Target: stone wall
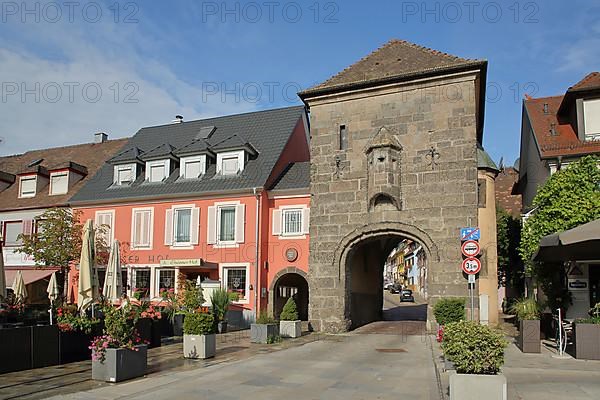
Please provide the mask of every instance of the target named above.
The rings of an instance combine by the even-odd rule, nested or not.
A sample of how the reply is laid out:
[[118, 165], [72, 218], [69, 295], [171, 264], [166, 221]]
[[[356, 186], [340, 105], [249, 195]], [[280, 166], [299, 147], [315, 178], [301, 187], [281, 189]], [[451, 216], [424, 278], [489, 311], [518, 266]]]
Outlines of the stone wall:
[[[425, 246], [429, 266], [428, 283], [430, 300], [445, 296], [467, 296], [467, 286], [460, 269], [461, 259], [459, 233], [461, 227], [477, 225], [476, 96], [477, 74], [473, 72], [419, 81], [305, 99], [311, 109], [311, 212], [309, 277], [310, 291], [310, 318], [316, 330], [343, 331], [350, 326], [350, 299], [345, 261], [348, 251], [364, 238], [389, 235], [404, 235], [417, 240]], [[403, 147], [400, 153], [401, 173], [399, 196], [400, 211], [389, 207], [369, 209], [367, 157], [365, 151], [369, 143], [383, 126], [393, 133]], [[339, 125], [345, 125], [349, 136], [349, 149], [339, 150]], [[434, 156], [429, 152], [433, 146]]]

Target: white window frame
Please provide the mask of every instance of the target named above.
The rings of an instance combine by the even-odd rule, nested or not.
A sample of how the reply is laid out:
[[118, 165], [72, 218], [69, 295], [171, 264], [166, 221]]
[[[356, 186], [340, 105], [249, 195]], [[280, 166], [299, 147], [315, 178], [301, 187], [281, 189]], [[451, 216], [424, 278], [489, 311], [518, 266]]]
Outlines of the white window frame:
[[[35, 196], [37, 192], [37, 176], [35, 175], [27, 175], [29, 176], [24, 176], [20, 177], [19, 184], [19, 198], [30, 198], [35, 197]], [[23, 191], [23, 181], [33, 181], [34, 183], [34, 188], [33, 193], [24, 194]]]
[[[192, 204], [186, 205], [178, 205], [172, 207], [173, 213], [173, 225], [172, 230], [173, 228], [172, 235], [173, 241], [172, 248], [193, 248], [193, 245], [191, 244], [192, 236], [193, 232], [191, 231], [194, 229], [192, 221], [193, 208], [196, 206]], [[177, 222], [177, 211], [185, 209], [190, 209], [190, 229], [189, 236], [190, 240], [187, 242], [176, 242]]]
[[110, 215], [111, 217], [111, 223], [109, 235], [107, 245], [110, 247], [114, 241], [115, 229], [115, 210], [101, 210], [95, 212], [95, 217], [94, 222], [97, 227], [101, 224], [99, 223], [100, 219], [99, 216], [104, 215]]
[[[250, 291], [250, 263], [219, 263], [219, 274], [222, 284], [222, 288], [227, 290], [227, 271], [230, 269], [238, 269], [245, 268], [246, 272], [246, 276], [245, 289], [246, 296], [243, 300], [233, 302], [233, 304], [249, 304], [251, 296]], [[256, 288], [253, 289], [256, 290]]]
[[174, 271], [174, 277], [173, 288], [175, 293], [177, 289], [177, 284], [178, 268], [162, 267], [160, 268], [153, 268], [154, 276], [154, 289], [153, 294], [154, 292], [153, 298], [161, 298], [160, 291], [160, 274], [164, 271]]
[[[49, 191], [49, 195], [60, 195], [68, 193], [69, 187], [69, 175], [70, 175], [69, 171], [61, 171], [59, 172], [52, 172], [50, 175]], [[60, 192], [54, 192], [53, 178], [55, 178], [58, 176], [62, 177], [62, 176], [66, 177], [66, 187], [64, 191]]]
[[[600, 108], [600, 98], [590, 98], [583, 100], [583, 114], [584, 134], [585, 140], [598, 140], [600, 137], [600, 130], [592, 131], [590, 126], [588, 126], [592, 118], [600, 118], [600, 116], [593, 112], [599, 108]], [[595, 126], [599, 124], [598, 122], [595, 122]], [[590, 115], [594, 115], [594, 117], [590, 117]]]
[[[114, 184], [118, 186], [128, 186], [134, 183], [136, 179], [137, 173], [137, 164], [134, 163], [130, 164], [123, 164], [114, 166]], [[131, 174], [131, 183], [123, 183], [120, 179], [120, 172], [124, 171], [129, 170]]]
[[[305, 239], [307, 236], [305, 232], [307, 231], [305, 224], [305, 219], [304, 215], [310, 208], [306, 205], [299, 204], [301, 205], [285, 205], [279, 206], [277, 210], [281, 212], [279, 231], [278, 237], [283, 240], [290, 239]], [[285, 221], [284, 218], [284, 213], [290, 210], [301, 210], [301, 230], [299, 234], [289, 234], [284, 232]]]
[[[150, 161], [146, 162], [145, 177], [145, 181], [153, 183], [159, 183], [165, 181], [169, 177], [170, 173], [170, 159], [164, 160], [158, 160]], [[162, 179], [154, 181], [151, 179], [152, 175], [151, 171], [153, 167], [164, 167], [164, 175]]]
[[136, 284], [137, 278], [137, 273], [141, 270], [148, 271], [150, 272], [148, 286], [149, 293], [147, 298], [141, 298], [144, 299], [153, 299], [153, 278], [155, 269], [149, 265], [147, 266], [140, 266], [132, 267], [128, 268], [128, 280], [130, 283], [129, 297], [133, 297], [134, 292], [137, 288]]
[[[304, 229], [303, 231], [304, 207], [281, 207], [281, 236], [288, 236], [286, 237], [293, 236], [298, 237], [303, 235]], [[300, 212], [300, 228], [299, 232], [286, 232], [285, 227], [286, 226], [285, 221], [285, 214], [292, 212]]]
[[[238, 173], [243, 171], [245, 166], [245, 153], [243, 149], [238, 151], [234, 151], [219, 153], [217, 153], [216, 168], [216, 173], [222, 175], [228, 176], [229, 175], [235, 175]], [[234, 174], [226, 174], [222, 171], [222, 167], [223, 159], [235, 158], [236, 156], [238, 159], [238, 171]]]
[[[216, 244], [220, 246], [237, 246], [238, 244], [236, 240], [236, 236], [237, 232], [235, 231], [237, 227], [237, 218], [238, 218], [236, 206], [241, 203], [227, 203], [215, 204], [217, 208], [217, 216], [216, 220], [217, 224], [216, 229], [216, 240], [217, 238]], [[229, 209], [233, 207], [234, 213], [234, 231], [233, 240], [229, 241], [224, 241], [220, 240], [221, 220], [221, 211], [224, 209]]]
[[18, 235], [23, 233], [24, 227], [24, 221], [22, 220], [8, 220], [2, 222], [2, 247], [13, 248], [22, 246], [22, 241], [19, 242], [15, 237], [15, 243], [7, 244], [6, 241], [6, 228], [7, 224], [19, 224], [20, 226], [19, 233], [16, 234]]
[[[130, 248], [133, 250], [153, 250], [154, 219], [154, 207], [145, 207], [141, 208], [132, 208], [131, 229], [131, 243]], [[135, 219], [136, 213], [149, 212], [150, 212], [149, 231], [149, 243], [141, 245], [136, 245], [136, 241], [135, 232], [136, 228]]]
[[[180, 179], [198, 179], [202, 177], [206, 172], [206, 155], [200, 155], [198, 156], [185, 157], [180, 159]], [[200, 172], [199, 176], [195, 177], [189, 177], [185, 175], [186, 168], [187, 163], [195, 163], [200, 162]]]

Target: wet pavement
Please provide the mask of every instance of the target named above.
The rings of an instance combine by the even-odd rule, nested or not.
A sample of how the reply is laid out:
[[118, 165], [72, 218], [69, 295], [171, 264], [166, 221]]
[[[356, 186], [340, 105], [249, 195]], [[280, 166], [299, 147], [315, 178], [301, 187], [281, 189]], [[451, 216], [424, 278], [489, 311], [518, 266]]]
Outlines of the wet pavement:
[[[184, 359], [182, 346], [180, 337], [176, 342], [168, 341], [163, 346], [148, 350], [148, 363], [147, 376], [154, 377], [179, 371], [194, 370], [224, 363], [242, 360], [257, 354], [269, 353], [304, 344], [312, 341], [323, 340], [324, 336], [317, 333], [306, 334], [302, 337], [297, 339], [289, 339], [277, 344], [268, 345], [250, 344], [249, 330], [233, 332], [217, 336], [217, 356], [209, 360], [194, 360]], [[52, 396], [79, 392], [114, 385], [91, 380], [91, 361], [84, 361], [69, 364], [9, 373], [0, 375], [0, 399], [27, 399], [31, 400], [40, 399], [45, 399]]]

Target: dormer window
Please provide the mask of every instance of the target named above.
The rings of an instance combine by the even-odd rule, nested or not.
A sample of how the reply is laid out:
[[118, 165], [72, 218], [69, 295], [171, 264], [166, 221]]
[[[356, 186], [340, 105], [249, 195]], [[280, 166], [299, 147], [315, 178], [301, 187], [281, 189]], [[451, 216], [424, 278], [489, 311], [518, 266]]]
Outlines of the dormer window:
[[205, 173], [206, 159], [206, 155], [201, 155], [199, 156], [180, 158], [180, 179], [197, 179]]
[[118, 165], [114, 167], [114, 183], [119, 186], [131, 185], [134, 182], [136, 174], [136, 164], [126, 164], [124, 165]]
[[223, 175], [235, 175], [244, 170], [244, 163], [245, 159], [243, 150], [231, 152], [221, 153], [217, 153], [217, 173]]
[[27, 198], [34, 197], [36, 194], [37, 180], [37, 176], [25, 176], [20, 178], [20, 182], [19, 197], [22, 198]]
[[69, 175], [68, 171], [64, 171], [60, 172], [54, 172], [50, 174], [50, 195], [55, 195], [66, 194], [68, 191], [69, 179]]
[[149, 182], [155, 183], [164, 181], [168, 177], [168, 173], [170, 164], [169, 160], [158, 160], [156, 161], [151, 161], [146, 163], [146, 180]]
[[585, 140], [600, 140], [600, 98], [598, 99], [588, 99], [583, 101], [584, 126]]

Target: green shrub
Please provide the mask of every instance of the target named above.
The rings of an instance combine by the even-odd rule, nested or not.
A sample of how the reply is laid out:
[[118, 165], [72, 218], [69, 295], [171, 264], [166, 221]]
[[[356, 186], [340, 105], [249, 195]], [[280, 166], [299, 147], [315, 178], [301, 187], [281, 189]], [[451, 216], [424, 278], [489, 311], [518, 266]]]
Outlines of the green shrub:
[[214, 333], [214, 315], [207, 313], [190, 313], [185, 316], [183, 327], [184, 334], [191, 335], [206, 335]]
[[189, 312], [193, 312], [201, 308], [204, 302], [203, 291], [201, 287], [196, 286], [196, 282], [191, 280], [187, 280], [181, 284], [181, 293], [180, 306], [183, 311]]
[[510, 313], [515, 315], [519, 321], [528, 320], [538, 320], [540, 317], [540, 307], [534, 299], [527, 298], [523, 298], [518, 300], [512, 305], [510, 309]]
[[296, 303], [292, 297], [290, 297], [284, 306], [282, 311], [280, 315], [280, 319], [286, 321], [294, 321], [298, 320], [298, 315]]
[[261, 314], [260, 314], [259, 318], [256, 320], [256, 324], [274, 324], [278, 322], [271, 316], [265, 313]]
[[504, 362], [504, 350], [507, 344], [502, 334], [493, 330], [486, 326], [470, 321], [462, 321], [446, 324], [444, 330], [444, 334], [442, 346], [445, 357], [454, 363], [458, 373], [494, 375], [498, 373]]
[[435, 305], [433, 310], [436, 321], [441, 325], [445, 325], [449, 323], [461, 321], [466, 319], [465, 314], [465, 298], [443, 298], [438, 301]]

